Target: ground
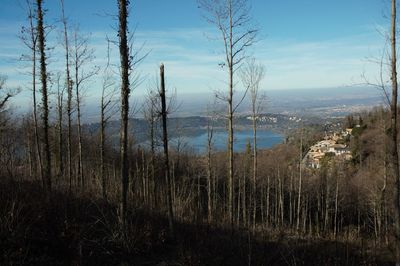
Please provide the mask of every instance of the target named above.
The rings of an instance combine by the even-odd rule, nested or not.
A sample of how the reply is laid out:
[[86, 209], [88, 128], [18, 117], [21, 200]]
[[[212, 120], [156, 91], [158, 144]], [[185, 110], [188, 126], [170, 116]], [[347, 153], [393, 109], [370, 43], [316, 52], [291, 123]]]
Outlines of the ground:
[[127, 233], [123, 234], [118, 222], [116, 206], [93, 197], [70, 195], [56, 191], [49, 198], [43, 192], [39, 182], [22, 181], [18, 182], [3, 179], [0, 183], [0, 265], [7, 265], [392, 265], [390, 257], [385, 249], [368, 249], [368, 245], [324, 239], [311, 239], [293, 236], [283, 231], [274, 235], [265, 233], [256, 234], [249, 245], [249, 235], [247, 231], [225, 229], [205, 224], [194, 224], [176, 223], [176, 238], [170, 239], [167, 234], [168, 222], [164, 216], [136, 209], [130, 211]]

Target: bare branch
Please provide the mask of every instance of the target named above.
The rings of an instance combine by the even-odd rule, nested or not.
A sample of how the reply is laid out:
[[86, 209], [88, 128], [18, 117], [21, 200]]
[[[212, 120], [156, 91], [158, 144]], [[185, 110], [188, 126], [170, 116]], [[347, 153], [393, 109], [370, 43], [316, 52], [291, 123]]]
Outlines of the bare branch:
[[[7, 77], [3, 75], [0, 74], [0, 111], [2, 111], [2, 110], [11, 97], [13, 97], [20, 92], [20, 88], [12, 89], [7, 87], [6, 85]], [[4, 94], [2, 97], [1, 94]]]

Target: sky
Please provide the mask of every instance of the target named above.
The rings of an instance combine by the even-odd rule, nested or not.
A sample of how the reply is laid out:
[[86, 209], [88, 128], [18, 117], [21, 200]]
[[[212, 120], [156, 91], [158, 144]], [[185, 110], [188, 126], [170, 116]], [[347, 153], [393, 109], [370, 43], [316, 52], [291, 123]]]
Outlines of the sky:
[[[389, 4], [388, 0], [257, 0], [250, 0], [252, 21], [260, 30], [257, 43], [248, 49], [248, 54], [253, 56], [266, 67], [266, 76], [261, 85], [263, 91], [276, 90], [310, 88], [328, 89], [336, 87], [351, 86], [365, 83], [364, 75], [371, 83], [375, 80], [380, 67], [372, 61], [380, 56], [385, 46], [385, 39], [382, 33], [388, 25]], [[148, 55], [136, 70], [141, 76], [143, 81], [133, 93], [144, 94], [156, 76], [160, 62], [164, 62], [168, 87], [175, 88], [178, 94], [209, 92], [226, 88], [227, 74], [217, 65], [224, 60], [222, 42], [212, 38], [219, 35], [217, 29], [205, 21], [196, 0], [131, 0], [129, 26], [135, 30], [134, 49], [142, 48], [141, 52]], [[22, 103], [28, 99], [29, 76], [25, 74], [27, 65], [18, 60], [21, 55], [28, 52], [19, 39], [18, 34], [22, 26], [26, 24], [25, 0], [0, 0], [0, 74], [7, 75], [9, 86], [19, 86], [25, 91], [14, 100]], [[71, 25], [79, 25], [80, 32], [89, 38], [90, 44], [95, 50], [95, 59], [93, 63], [101, 67], [105, 65], [107, 47], [106, 36], [116, 40], [116, 27], [117, 1], [103, 0], [65, 0], [65, 11]], [[45, 17], [45, 22], [56, 27], [48, 36], [48, 47], [55, 47], [51, 54], [48, 69], [63, 71], [62, 51], [59, 44], [61, 26], [59, 21], [61, 9], [59, 0], [44, 0], [44, 7], [48, 10]], [[97, 76], [85, 84], [88, 96], [94, 98], [100, 95], [101, 78]], [[113, 62], [118, 65], [117, 47], [112, 47]]]

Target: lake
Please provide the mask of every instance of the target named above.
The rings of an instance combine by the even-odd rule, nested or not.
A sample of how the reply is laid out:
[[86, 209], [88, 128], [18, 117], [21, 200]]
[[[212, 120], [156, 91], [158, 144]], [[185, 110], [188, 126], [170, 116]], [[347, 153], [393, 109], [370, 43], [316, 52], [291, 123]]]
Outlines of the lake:
[[[257, 130], [257, 143], [258, 149], [269, 148], [273, 146], [284, 142], [284, 136], [270, 131], [264, 130]], [[253, 131], [249, 129], [250, 130], [234, 130], [234, 151], [244, 151], [249, 140], [252, 146]], [[185, 137], [184, 139], [189, 145], [189, 146], [194, 148], [195, 152], [202, 153], [206, 152], [207, 146], [207, 133], [205, 133], [200, 135], [191, 137]], [[220, 151], [226, 150], [227, 144], [228, 135], [226, 131], [216, 131], [213, 135], [213, 149]]]

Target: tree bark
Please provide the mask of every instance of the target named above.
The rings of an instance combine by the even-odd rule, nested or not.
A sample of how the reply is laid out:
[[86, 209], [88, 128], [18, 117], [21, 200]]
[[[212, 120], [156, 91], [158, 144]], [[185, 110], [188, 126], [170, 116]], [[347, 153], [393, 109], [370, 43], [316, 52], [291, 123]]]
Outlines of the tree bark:
[[[43, 169], [42, 156], [40, 146], [40, 140], [37, 113], [36, 87], [36, 72], [37, 50], [37, 44], [38, 40], [37, 31], [37, 27], [34, 26], [34, 22], [33, 20], [34, 16], [32, 7], [30, 3], [31, 2], [27, 2], [28, 6], [28, 15], [30, 31], [29, 33], [30, 41], [31, 42], [29, 47], [32, 53], [32, 85], [33, 113], [34, 131], [35, 147], [35, 151], [37, 158], [40, 178], [43, 182]], [[36, 28], [36, 33], [35, 31]]]
[[45, 157], [44, 164], [44, 173], [43, 177], [47, 193], [51, 193], [51, 186], [52, 188], [51, 179], [51, 156], [49, 134], [49, 111], [48, 102], [47, 79], [46, 61], [45, 46], [45, 39], [43, 21], [42, 0], [37, 0], [37, 9], [38, 15], [37, 19], [38, 35], [38, 42], [40, 57], [40, 71], [42, 87], [42, 106], [43, 110], [42, 115], [44, 135], [43, 137]]
[[298, 235], [300, 232], [300, 219], [301, 203], [302, 185], [302, 167], [303, 149], [303, 129], [301, 129], [300, 147], [299, 162], [299, 181], [298, 192], [297, 211], [297, 216], [296, 229]]
[[229, 47], [228, 45], [229, 51], [227, 55], [229, 71], [228, 72], [229, 76], [229, 80], [228, 84], [229, 88], [228, 97], [228, 162], [229, 160], [228, 169], [228, 208], [230, 224], [233, 229], [234, 220], [233, 222], [234, 216], [233, 217], [234, 207], [233, 190], [234, 182], [234, 163], [233, 134], [234, 136], [233, 127], [233, 44], [232, 15], [232, 3], [230, 0], [229, 3]]
[[213, 217], [212, 208], [213, 210], [212, 199], [212, 167], [211, 163], [212, 157], [212, 149], [213, 129], [211, 125], [210, 124], [210, 120], [209, 119], [207, 126], [207, 183], [208, 209], [208, 222], [211, 223]]
[[161, 64], [160, 69], [160, 75], [161, 85], [160, 89], [161, 107], [162, 107], [161, 114], [162, 118], [163, 136], [164, 158], [164, 172], [167, 189], [166, 197], [168, 214], [169, 230], [170, 237], [173, 238], [174, 236], [174, 225], [173, 220], [174, 218], [172, 202], [172, 193], [170, 177], [169, 157], [168, 146], [167, 118], [166, 96], [165, 91], [164, 69], [164, 65]]
[[143, 115], [147, 122], [148, 128], [148, 136], [150, 144], [150, 161], [149, 163], [150, 173], [148, 177], [148, 185], [149, 201], [151, 208], [155, 208], [157, 204], [156, 194], [157, 196], [155, 181], [155, 137], [156, 133], [155, 130], [155, 126], [157, 118], [156, 107], [156, 96], [151, 89], [148, 93], [146, 101], [144, 106], [144, 110]]
[[100, 129], [100, 160], [101, 166], [100, 170], [102, 189], [102, 195], [104, 200], [107, 201], [107, 189], [105, 173], [105, 128], [106, 124], [105, 113], [106, 106], [105, 99], [105, 94], [104, 92], [105, 88], [103, 87], [102, 95], [101, 100], [101, 108]]
[[338, 224], [338, 207], [339, 201], [338, 203], [339, 191], [339, 174], [337, 174], [336, 177], [336, 181], [335, 198], [335, 205], [334, 222], [334, 234], [335, 240], [337, 236]]
[[121, 217], [123, 225], [125, 225], [127, 214], [127, 201], [129, 181], [129, 173], [128, 150], [128, 125], [129, 103], [130, 86], [129, 79], [130, 62], [129, 57], [129, 52], [127, 34], [128, 30], [127, 26], [128, 10], [129, 0], [118, 0], [119, 14], [119, 29], [118, 33], [119, 39], [119, 47], [121, 67], [121, 118], [120, 141], [120, 155], [121, 163], [120, 167], [121, 171], [122, 191], [121, 202], [120, 206], [121, 210]]
[[[78, 65], [78, 52], [79, 51], [75, 50], [75, 86], [77, 115], [78, 138], [78, 169], [77, 174], [80, 181], [82, 190], [84, 190], [85, 186], [85, 183], [83, 171], [83, 165], [82, 146], [82, 138], [81, 117], [81, 101], [80, 90], [79, 85], [80, 83], [78, 75], [79, 68]], [[77, 36], [75, 34], [75, 49], [77, 49], [77, 43], [76, 45], [77, 40]]]
[[152, 205], [155, 209], [157, 203], [156, 194], [157, 190], [156, 192], [155, 172], [155, 123], [154, 118], [155, 120], [155, 108], [153, 100], [152, 99], [151, 106], [151, 112], [150, 131], [150, 142], [151, 148], [150, 146], [151, 158], [151, 184], [152, 188], [151, 190], [153, 194], [152, 199]]
[[69, 43], [67, 25], [67, 21], [65, 17], [64, 8], [64, 0], [61, 0], [62, 16], [64, 35], [65, 57], [66, 63], [66, 75], [67, 97], [67, 115], [68, 119], [67, 134], [67, 143], [68, 171], [69, 187], [69, 191], [71, 194], [73, 185], [72, 178], [72, 81], [70, 75], [70, 70], [69, 47]]
[[254, 233], [256, 223], [257, 205], [257, 186], [256, 182], [257, 176], [257, 169], [258, 165], [257, 154], [257, 120], [256, 122], [257, 116], [256, 103], [256, 99], [254, 100], [252, 99], [253, 129], [253, 223], [252, 228]]
[[397, 121], [397, 111], [398, 89], [397, 72], [396, 43], [396, 18], [397, 14], [396, 9], [396, 0], [392, 0], [391, 17], [391, 74], [392, 88], [391, 111], [391, 153], [393, 168], [393, 172], [396, 184], [395, 195], [395, 209], [396, 243], [396, 251], [397, 261], [400, 262], [400, 182], [399, 161], [398, 150]]
[[59, 163], [58, 168], [60, 178], [61, 176], [62, 178], [64, 173], [63, 150], [63, 128], [62, 124], [63, 118], [63, 90], [60, 90], [60, 87], [59, 82], [60, 76], [58, 76], [57, 85], [58, 85], [57, 98], [58, 119], [58, 159]]

